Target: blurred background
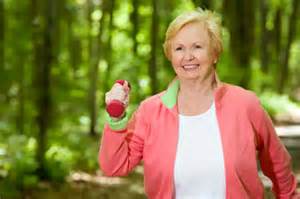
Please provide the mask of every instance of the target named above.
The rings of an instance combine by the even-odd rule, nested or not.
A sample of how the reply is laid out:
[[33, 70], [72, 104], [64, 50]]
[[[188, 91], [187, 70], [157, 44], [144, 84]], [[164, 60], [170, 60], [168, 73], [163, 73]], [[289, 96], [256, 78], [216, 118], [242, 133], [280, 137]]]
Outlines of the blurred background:
[[[166, 88], [174, 76], [172, 68], [163, 53], [162, 46], [166, 29], [171, 20], [181, 13], [199, 6], [214, 10], [222, 16], [224, 50], [217, 67], [220, 80], [242, 86], [255, 92], [274, 121], [279, 136], [288, 149], [293, 159], [292, 165], [295, 173], [300, 181], [300, 19], [300, 0], [294, 0], [117, 0], [0, 0], [0, 198], [56, 199], [135, 198], [144, 198], [142, 166], [138, 166], [128, 177], [116, 178], [106, 178], [98, 168], [97, 158], [104, 121], [104, 94], [112, 85], [116, 79], [126, 79], [131, 82], [132, 87], [130, 111], [134, 110], [143, 99]], [[266, 190], [266, 198], [272, 198], [270, 191], [270, 182], [261, 174]]]

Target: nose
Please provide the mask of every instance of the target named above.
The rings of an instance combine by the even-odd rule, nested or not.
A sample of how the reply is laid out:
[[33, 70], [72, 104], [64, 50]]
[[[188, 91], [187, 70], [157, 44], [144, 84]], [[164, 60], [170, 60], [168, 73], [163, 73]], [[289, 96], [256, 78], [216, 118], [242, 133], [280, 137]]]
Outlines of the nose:
[[186, 50], [184, 57], [186, 60], [190, 60], [189, 61], [194, 59], [195, 57], [192, 51], [193, 50]]

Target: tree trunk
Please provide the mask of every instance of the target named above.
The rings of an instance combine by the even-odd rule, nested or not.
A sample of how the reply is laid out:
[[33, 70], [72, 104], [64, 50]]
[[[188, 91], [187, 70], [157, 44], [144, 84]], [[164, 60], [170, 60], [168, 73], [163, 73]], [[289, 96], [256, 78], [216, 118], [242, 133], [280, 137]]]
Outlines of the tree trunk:
[[[53, 17], [54, 2], [56, 1], [51, 0], [47, 0], [45, 4], [40, 4], [39, 0], [32, 0], [33, 28], [33, 33], [32, 37], [33, 41], [34, 67], [34, 79], [35, 97], [35, 101], [37, 112], [36, 120], [38, 128], [37, 145], [37, 158], [38, 166], [37, 173], [39, 177], [43, 178], [47, 178], [47, 175], [45, 167], [45, 154], [47, 146], [47, 133], [50, 116], [50, 103], [51, 99], [50, 88], [50, 75], [51, 67], [53, 59], [52, 48], [53, 22]], [[43, 27], [43, 22], [45, 23]]]
[[[13, 55], [17, 55], [17, 58], [10, 61], [9, 63], [15, 68], [14, 73], [16, 82], [18, 86], [17, 99], [18, 102], [16, 112], [16, 132], [19, 134], [24, 134], [25, 128], [29, 126], [33, 126], [30, 117], [30, 123], [28, 126], [28, 118], [26, 118], [26, 111], [25, 107], [27, 100], [27, 95], [34, 92], [27, 92], [28, 88], [28, 80], [34, 78], [30, 77], [34, 74], [29, 70], [35, 70], [31, 67], [33, 66], [32, 60], [32, 56], [28, 56], [28, 54], [33, 54], [32, 50], [28, 48], [28, 42], [25, 46], [23, 41], [29, 42], [32, 41], [32, 34], [31, 27], [28, 27], [28, 24], [31, 24], [31, 20], [32, 20], [31, 16], [28, 16], [28, 13], [31, 13], [30, 8], [30, 2], [25, 4], [21, 3], [16, 7], [18, 11], [12, 17], [11, 21], [15, 21], [17, 23], [13, 27], [13, 32], [10, 36], [13, 38], [20, 36], [18, 42], [15, 43], [13, 47]], [[24, 30], [30, 30], [26, 31], [20, 35], [20, 32]], [[29, 64], [31, 68], [27, 68]]]
[[[130, 13], [130, 18], [132, 26], [132, 32], [131, 30], [133, 45], [132, 50], [134, 59], [132, 67], [130, 70], [135, 74], [133, 81], [136, 86], [135, 91], [139, 91], [141, 89], [139, 85], [139, 81], [140, 73], [141, 72], [140, 68], [137, 64], [137, 59], [140, 59], [138, 52], [138, 45], [137, 36], [139, 28], [139, 15], [138, 11], [139, 5], [139, 0], [132, 0], [133, 10], [131, 14]], [[141, 92], [134, 92], [136, 99], [135, 101], [140, 101], [142, 97], [141, 96]]]
[[61, 34], [62, 26], [62, 25], [61, 21], [64, 20], [64, 16], [66, 4], [66, 0], [51, 0], [53, 1], [52, 5], [53, 7], [51, 12], [52, 18], [52, 22], [50, 23], [53, 23], [52, 28], [53, 28], [52, 33], [52, 41], [53, 41], [52, 45], [53, 61], [53, 65], [59, 65], [58, 58], [61, 51], [62, 44], [61, 46], [61, 44], [63, 40], [63, 35], [66, 33]]
[[90, 130], [89, 135], [91, 136], [95, 136], [96, 134], [95, 125], [96, 127], [96, 84], [95, 79], [97, 78], [98, 70], [97, 64], [95, 63], [96, 61], [95, 54], [96, 56], [96, 50], [97, 45], [94, 41], [93, 37], [91, 33], [92, 27], [92, 20], [91, 15], [94, 9], [93, 2], [92, 0], [88, 0], [87, 2], [88, 10], [88, 30], [89, 36], [88, 34], [89, 42], [89, 63], [90, 69], [89, 74], [90, 84], [88, 101], [90, 114]]
[[287, 42], [284, 48], [280, 57], [281, 58], [283, 58], [280, 61], [280, 68], [278, 86], [278, 91], [279, 93], [283, 93], [286, 83], [289, 77], [289, 58], [291, 45], [295, 37], [296, 33], [296, 20], [298, 16], [299, 8], [299, 0], [294, 0], [292, 4], [292, 12], [289, 18], [289, 27], [288, 31]]
[[132, 0], [133, 10], [130, 16], [131, 21], [132, 25], [132, 33], [133, 47], [133, 51], [135, 57], [137, 55], [137, 51], [138, 43], [137, 38], [139, 23], [138, 14], [139, 0]]
[[255, 18], [254, 15], [254, 1], [224, 0], [224, 12], [226, 16], [226, 21], [225, 22], [229, 28], [230, 36], [230, 47], [235, 65], [239, 68], [241, 76], [239, 81], [239, 85], [244, 86], [242, 87], [248, 88], [251, 77], [250, 59], [251, 57], [254, 41]]
[[[162, 24], [164, 25], [163, 29], [166, 31], [168, 27], [173, 19], [170, 13], [172, 13], [176, 7], [176, 2], [172, 0], [166, 0], [168, 1], [164, 1], [162, 8], [165, 12], [161, 12], [162, 14], [161, 18], [164, 19]], [[164, 62], [163, 60], [164, 65], [164, 69], [168, 75], [170, 79], [174, 77], [174, 71], [172, 66], [169, 60], [164, 56]], [[163, 44], [163, 43], [165, 39], [165, 34], [161, 36], [161, 40], [159, 43]], [[166, 84], [165, 85], [161, 85], [165, 87], [168, 85]], [[164, 54], [164, 52], [161, 53]], [[167, 80], [166, 83], [168, 82]]]
[[106, 92], [109, 88], [109, 84], [111, 71], [113, 71], [113, 61], [112, 57], [113, 53], [112, 44], [112, 32], [114, 28], [113, 22], [114, 18], [114, 12], [115, 4], [115, 0], [110, 0], [105, 2], [109, 3], [107, 4], [108, 8], [109, 20], [108, 24], [110, 26], [108, 27], [109, 33], [108, 39], [105, 46], [106, 46], [105, 52], [108, 52], [104, 54], [107, 57], [106, 62], [107, 60], [107, 65], [105, 78], [106, 80], [104, 85], [104, 89]]
[[4, 16], [5, 18], [4, 5], [4, 0], [0, 0], [0, 70], [1, 74], [3, 74], [4, 68], [4, 54], [5, 50], [4, 43], [4, 36], [5, 26], [4, 24], [5, 20]]
[[24, 111], [25, 99], [24, 93], [25, 87], [25, 66], [23, 62], [23, 56], [19, 56], [17, 63], [20, 63], [18, 67], [20, 68], [20, 70], [18, 74], [19, 78], [18, 79], [19, 85], [18, 98], [19, 104], [18, 108], [17, 125], [17, 130], [19, 134], [23, 134], [24, 132], [24, 121], [25, 109]]
[[150, 62], [148, 72], [149, 72], [150, 82], [151, 94], [155, 94], [156, 93], [158, 89], [157, 80], [157, 73], [156, 75], [157, 69], [157, 55], [156, 50], [157, 50], [158, 30], [159, 19], [158, 16], [158, 11], [157, 4], [158, 4], [157, 0], [152, 0], [152, 6], [153, 10], [152, 13], [151, 32], [151, 54], [149, 64]]
[[70, 64], [72, 69], [73, 79], [77, 78], [76, 77], [76, 73], [82, 60], [82, 56], [81, 55], [82, 51], [82, 47], [81, 42], [77, 35], [74, 34], [73, 26], [74, 20], [74, 10], [76, 10], [72, 7], [68, 7], [66, 11], [67, 25], [67, 32], [68, 44], [69, 64]]
[[9, 101], [9, 94], [8, 96], [9, 85], [8, 78], [6, 74], [5, 65], [5, 44], [4, 46], [5, 40], [5, 9], [4, 0], [0, 0], [0, 74], [2, 75], [1, 79], [0, 88], [0, 93], [1, 91], [0, 97], [4, 97], [4, 100], [8, 105]]
[[269, 38], [268, 31], [266, 27], [267, 17], [268, 9], [267, 5], [266, 0], [261, 0], [260, 3], [260, 13], [261, 17], [260, 24], [261, 33], [260, 48], [260, 56], [261, 68], [264, 73], [267, 74], [269, 69], [268, 70], [269, 60], [269, 53], [268, 49], [269, 45]]
[[[103, 14], [100, 20], [99, 32], [97, 36], [93, 38], [89, 32], [90, 58], [90, 75], [89, 73], [90, 80], [89, 97], [88, 104], [89, 102], [90, 119], [91, 123], [90, 124], [90, 136], [96, 136], [97, 116], [97, 108], [98, 110], [97, 101], [97, 96], [96, 94], [97, 92], [98, 72], [99, 74], [98, 65], [101, 58], [102, 50], [101, 48], [102, 44], [102, 40], [101, 38], [103, 33], [103, 29], [105, 12], [105, 1], [103, 1], [102, 4], [102, 10]], [[89, 2], [89, 30], [91, 30], [91, 20], [90, 15], [92, 8], [92, 4], [90, 0]]]
[[279, 7], [276, 12], [274, 26], [274, 33], [275, 45], [275, 49], [276, 61], [279, 65], [280, 61], [280, 55], [282, 44], [281, 45], [282, 31], [282, 9], [283, 8]]

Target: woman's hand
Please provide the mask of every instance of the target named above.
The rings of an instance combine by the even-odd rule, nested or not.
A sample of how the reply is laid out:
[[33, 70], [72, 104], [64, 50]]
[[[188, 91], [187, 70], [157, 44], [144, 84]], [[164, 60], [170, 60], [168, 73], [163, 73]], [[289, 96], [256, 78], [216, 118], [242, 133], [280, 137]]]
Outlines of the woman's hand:
[[[128, 107], [129, 101], [129, 93], [130, 89], [127, 81], [126, 80], [122, 86], [120, 83], [115, 83], [113, 86], [110, 91], [108, 91], [105, 95], [105, 100], [106, 106], [113, 100], [117, 100], [123, 103], [126, 109], [127, 105]], [[113, 119], [117, 119], [117, 120], [123, 117], [124, 114], [119, 117]], [[125, 111], [124, 112], [125, 114]]]

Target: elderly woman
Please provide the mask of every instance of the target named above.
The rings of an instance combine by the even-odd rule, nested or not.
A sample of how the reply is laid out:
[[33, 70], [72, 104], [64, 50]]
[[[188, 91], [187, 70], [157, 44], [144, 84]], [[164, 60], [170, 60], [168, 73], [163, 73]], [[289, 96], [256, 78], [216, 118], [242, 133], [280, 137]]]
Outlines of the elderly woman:
[[[273, 181], [273, 191], [277, 198], [285, 199], [296, 198], [296, 191], [297, 181], [290, 168], [291, 157], [277, 136], [269, 116], [264, 111], [254, 93], [240, 87], [220, 82], [216, 73], [216, 66], [219, 56], [222, 51], [221, 30], [220, 20], [215, 14], [208, 10], [197, 10], [180, 15], [171, 23], [167, 31], [164, 46], [165, 54], [170, 61], [177, 76], [170, 84], [166, 90], [143, 101], [129, 121], [128, 113], [119, 118], [108, 118], [104, 130], [99, 155], [99, 161], [102, 171], [109, 176], [126, 176], [142, 159], [144, 164], [144, 175], [145, 193], [150, 199], [213, 198], [256, 198], [264, 198], [264, 188], [258, 174], [257, 160], [259, 160], [263, 173]], [[128, 105], [128, 85], [115, 84], [111, 90], [106, 94], [106, 103], [116, 98]]]

